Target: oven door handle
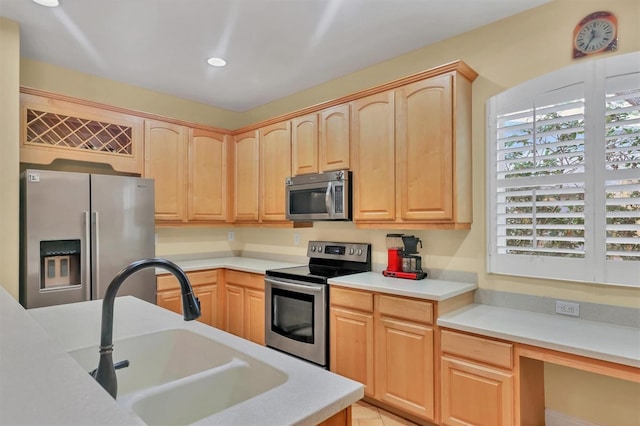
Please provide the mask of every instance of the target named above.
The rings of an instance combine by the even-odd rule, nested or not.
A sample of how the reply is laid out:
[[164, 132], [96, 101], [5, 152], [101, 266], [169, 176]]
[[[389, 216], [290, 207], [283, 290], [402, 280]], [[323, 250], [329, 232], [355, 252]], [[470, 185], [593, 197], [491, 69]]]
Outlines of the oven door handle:
[[297, 288], [303, 290], [317, 292], [321, 292], [322, 288], [320, 287], [297, 284], [275, 280], [265, 277], [265, 282], [282, 287], [286, 287]]

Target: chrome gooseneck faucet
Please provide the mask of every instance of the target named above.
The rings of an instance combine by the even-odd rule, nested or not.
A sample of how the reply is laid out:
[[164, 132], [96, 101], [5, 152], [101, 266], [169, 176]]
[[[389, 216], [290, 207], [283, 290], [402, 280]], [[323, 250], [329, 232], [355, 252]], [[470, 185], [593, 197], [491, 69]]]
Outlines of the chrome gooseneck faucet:
[[172, 273], [178, 280], [181, 286], [184, 321], [194, 320], [201, 316], [200, 303], [194, 293], [186, 275], [177, 265], [165, 259], [154, 258], [140, 260], [132, 263], [117, 274], [108, 286], [102, 305], [101, 340], [99, 351], [100, 355], [99, 363], [96, 372], [92, 374], [96, 381], [115, 399], [117, 395], [117, 379], [112, 358], [113, 347], [112, 343], [114, 306], [115, 298], [119, 288], [128, 277], [140, 270], [147, 268], [162, 268]]

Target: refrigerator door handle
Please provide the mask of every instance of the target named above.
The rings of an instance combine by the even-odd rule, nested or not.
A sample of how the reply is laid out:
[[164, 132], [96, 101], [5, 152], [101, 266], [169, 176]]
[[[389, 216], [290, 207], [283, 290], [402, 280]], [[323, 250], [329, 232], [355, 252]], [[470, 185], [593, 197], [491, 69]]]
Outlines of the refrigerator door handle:
[[86, 252], [84, 266], [84, 284], [85, 300], [91, 300], [91, 236], [91, 224], [90, 213], [87, 211], [84, 212], [85, 220], [85, 248]]
[[98, 291], [101, 287], [99, 285], [100, 270], [99, 259], [100, 259], [99, 252], [99, 215], [97, 211], [92, 211], [93, 219], [93, 227], [92, 250], [92, 269], [93, 273], [92, 278], [92, 282], [91, 286], [94, 293], [92, 296], [93, 300], [98, 298]]

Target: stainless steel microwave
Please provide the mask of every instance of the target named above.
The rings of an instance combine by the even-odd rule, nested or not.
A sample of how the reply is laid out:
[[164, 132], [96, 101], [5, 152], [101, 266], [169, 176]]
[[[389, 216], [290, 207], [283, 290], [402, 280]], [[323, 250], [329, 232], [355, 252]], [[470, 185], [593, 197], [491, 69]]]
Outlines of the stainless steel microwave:
[[287, 178], [286, 183], [286, 219], [294, 221], [321, 221], [340, 220], [347, 221], [351, 220], [352, 209], [351, 204], [351, 172], [347, 170], [341, 170], [322, 173], [296, 176]]

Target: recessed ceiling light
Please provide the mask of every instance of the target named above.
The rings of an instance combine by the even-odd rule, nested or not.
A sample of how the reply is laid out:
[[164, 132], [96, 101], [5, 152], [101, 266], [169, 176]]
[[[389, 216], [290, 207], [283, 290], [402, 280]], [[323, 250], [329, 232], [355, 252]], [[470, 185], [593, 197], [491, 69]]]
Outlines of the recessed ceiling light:
[[209, 58], [207, 61], [211, 66], [218, 67], [222, 67], [226, 65], [226, 61], [224, 59], [215, 57], [211, 57], [213, 58]]
[[34, 2], [43, 6], [50, 7], [55, 7], [59, 5], [59, 1], [57, 0], [33, 0]]

